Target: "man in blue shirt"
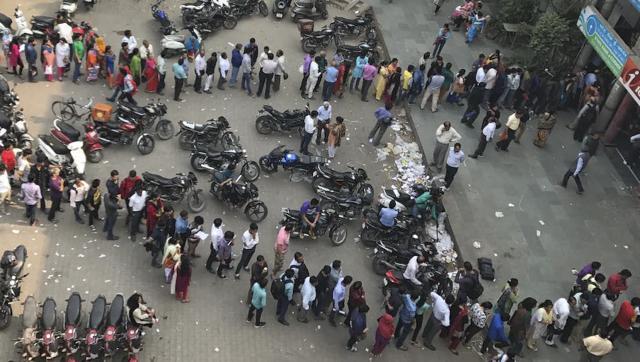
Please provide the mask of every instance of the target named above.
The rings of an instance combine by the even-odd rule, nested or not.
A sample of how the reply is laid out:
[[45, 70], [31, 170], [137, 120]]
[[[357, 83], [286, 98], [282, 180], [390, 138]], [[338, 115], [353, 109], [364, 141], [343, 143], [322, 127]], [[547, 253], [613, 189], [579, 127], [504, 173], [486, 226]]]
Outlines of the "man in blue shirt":
[[172, 69], [174, 73], [175, 86], [174, 93], [174, 101], [181, 102], [180, 94], [182, 90], [185, 81], [187, 77], [186, 73], [183, 67], [185, 57], [180, 57], [177, 63], [172, 64]]
[[395, 347], [406, 352], [409, 348], [403, 344], [405, 340], [411, 330], [411, 326], [416, 314], [417, 307], [414, 301], [417, 297], [415, 292], [410, 295], [407, 291], [404, 291], [401, 296], [403, 304], [399, 312], [399, 319], [394, 334], [396, 337], [396, 342]]
[[338, 77], [339, 73], [338, 69], [336, 67], [336, 62], [332, 61], [330, 65], [325, 72], [325, 79], [322, 92], [323, 101], [329, 101], [333, 92], [333, 89]]
[[385, 226], [390, 228], [395, 225], [395, 219], [399, 213], [395, 208], [396, 204], [395, 200], [390, 200], [388, 207], [382, 208], [379, 214], [380, 219], [379, 220], [381, 224]]
[[175, 222], [175, 234], [179, 237], [181, 245], [184, 249], [184, 243], [186, 242], [187, 238], [190, 234], [188, 219], [188, 213], [186, 210], [182, 210], [179, 216]]
[[305, 200], [302, 205], [300, 209], [301, 227], [300, 237], [302, 240], [304, 233], [307, 229], [312, 239], [316, 239], [315, 232], [316, 224], [319, 219], [321, 210], [319, 204], [319, 200], [315, 198], [310, 199], [312, 200]]
[[231, 64], [232, 68], [232, 72], [229, 84], [230, 87], [234, 87], [237, 81], [238, 74], [243, 60], [243, 55], [241, 52], [242, 48], [242, 44], [238, 43], [232, 51]]
[[392, 120], [392, 115], [390, 111], [393, 106], [391, 103], [387, 103], [384, 107], [379, 107], [374, 113], [377, 121], [374, 129], [370, 132], [369, 137], [369, 143], [372, 143], [375, 147], [379, 144], [381, 139], [386, 131], [387, 127], [391, 124]]

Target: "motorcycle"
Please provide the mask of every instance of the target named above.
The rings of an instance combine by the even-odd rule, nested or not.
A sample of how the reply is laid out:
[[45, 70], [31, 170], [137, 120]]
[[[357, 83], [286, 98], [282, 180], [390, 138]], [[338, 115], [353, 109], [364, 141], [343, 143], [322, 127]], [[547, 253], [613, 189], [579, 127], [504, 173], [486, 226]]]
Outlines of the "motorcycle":
[[356, 169], [350, 166], [346, 166], [351, 170], [344, 172], [340, 172], [332, 169], [328, 166], [323, 164], [318, 164], [313, 174], [313, 179], [312, 186], [315, 192], [321, 187], [339, 190], [345, 189], [352, 193], [355, 192], [360, 195], [373, 195], [373, 188], [371, 184], [364, 182], [368, 180], [368, 176], [365, 170], [361, 168]]
[[72, 178], [76, 175], [83, 175], [85, 170], [86, 162], [86, 156], [83, 150], [83, 141], [76, 141], [65, 145], [52, 136], [48, 135], [38, 135], [38, 149], [36, 152], [37, 157], [46, 157], [50, 164], [61, 167], [64, 172], [65, 176]]
[[417, 221], [414, 217], [403, 216], [399, 214], [393, 227], [388, 227], [380, 223], [378, 213], [373, 210], [365, 210], [363, 220], [361, 227], [360, 238], [363, 244], [367, 246], [372, 246], [376, 245], [377, 241], [382, 240], [394, 243], [400, 242], [407, 239], [414, 234], [420, 234], [419, 226]]
[[22, 324], [23, 328], [22, 337], [16, 341], [15, 346], [17, 351], [24, 359], [29, 361], [35, 359], [40, 356], [40, 351], [42, 346], [42, 340], [37, 337], [38, 333], [38, 319], [37, 310], [38, 306], [35, 299], [32, 295], [28, 295], [23, 304]]
[[[453, 283], [449, 276], [445, 265], [439, 262], [433, 262], [425, 266], [420, 266], [416, 278], [422, 282], [421, 290], [428, 292], [434, 291], [441, 296], [446, 296], [452, 293], [453, 287]], [[391, 288], [398, 288], [402, 285], [407, 286], [411, 289], [421, 287], [413, 285], [414, 284], [405, 280], [403, 275], [404, 269], [391, 268], [384, 274], [382, 292], [386, 298]]]
[[19, 4], [15, 9], [14, 14], [16, 25], [16, 30], [14, 36], [22, 38], [23, 42], [26, 42], [27, 38], [34, 35], [29, 26], [29, 21], [28, 23], [21, 9]]
[[0, 330], [7, 328], [10, 324], [13, 313], [11, 303], [18, 299], [20, 295], [22, 279], [29, 275], [28, 273], [22, 276], [11, 275], [11, 276], [0, 282]]
[[288, 9], [290, 5], [290, 0], [275, 0], [272, 7], [272, 12], [274, 15], [276, 19], [283, 19], [286, 14]]
[[200, 144], [194, 143], [190, 158], [191, 166], [198, 171], [207, 171], [212, 172], [224, 170], [230, 165], [234, 165], [242, 164], [240, 174], [249, 182], [257, 180], [260, 175], [260, 168], [257, 162], [253, 161], [248, 161], [246, 157], [246, 150], [233, 149], [218, 151], [205, 144]]
[[362, 54], [366, 54], [369, 59], [373, 59], [375, 63], [380, 58], [380, 54], [374, 41], [370, 41], [368, 42], [364, 42], [357, 45], [353, 45], [341, 43], [336, 48], [336, 52], [342, 54], [345, 58], [353, 61]]
[[231, 127], [225, 117], [220, 116], [216, 119], [211, 119], [202, 124], [192, 122], [182, 121], [178, 122], [180, 129], [178, 133], [180, 147], [185, 150], [189, 150], [192, 149], [194, 143], [203, 143], [212, 144], [212, 146], [216, 146], [218, 142], [222, 142], [223, 148], [226, 149], [238, 144], [238, 141], [231, 131], [225, 131]]
[[58, 13], [67, 16], [73, 16], [77, 9], [77, 4], [78, 0], [62, 0]]
[[144, 131], [145, 127], [143, 123], [139, 122], [135, 119], [117, 114], [115, 122], [111, 120], [105, 121], [94, 120], [94, 128], [102, 145], [107, 146], [115, 144], [127, 145], [133, 143], [135, 138], [135, 143], [138, 150], [141, 154], [146, 155], [152, 152], [155, 146], [155, 142], [152, 136]]
[[[103, 150], [104, 146], [100, 143], [97, 132], [95, 130], [94, 126], [90, 124], [84, 124], [85, 132], [84, 143], [84, 152], [89, 162], [93, 163], [97, 163], [101, 161], [103, 157]], [[55, 119], [53, 123], [53, 127], [50, 131], [51, 135], [63, 144], [67, 145], [73, 142], [79, 141], [80, 137], [80, 132], [71, 125], [59, 119]]]
[[58, 332], [56, 331], [57, 319], [56, 303], [54, 299], [48, 296], [42, 304], [41, 320], [42, 340], [42, 351], [41, 356], [48, 360], [58, 357]]
[[302, 49], [305, 53], [309, 53], [319, 48], [328, 48], [332, 41], [336, 44], [336, 48], [340, 43], [340, 39], [337, 33], [333, 30], [325, 26], [320, 30], [307, 33], [303, 33], [301, 39]]
[[223, 180], [215, 175], [211, 181], [210, 193], [219, 200], [224, 202], [234, 208], [239, 208], [246, 204], [244, 208], [244, 213], [251, 222], [260, 222], [266, 218], [268, 213], [268, 209], [266, 205], [263, 201], [258, 200], [259, 195], [257, 186], [250, 182], [240, 182], [241, 175], [234, 181], [230, 179]]
[[217, 7], [208, 9], [195, 13], [183, 13], [183, 23], [185, 27], [193, 26], [199, 30], [201, 34], [208, 34], [223, 27], [226, 29], [230, 30], [235, 28], [237, 24], [237, 19], [232, 13], [230, 8]]
[[77, 329], [80, 327], [82, 316], [82, 304], [83, 300], [78, 292], [73, 292], [66, 301], [67, 301], [67, 305], [65, 313], [65, 324], [63, 336], [64, 345], [62, 350], [65, 354], [67, 358], [74, 356], [81, 346], [81, 341], [78, 337]]
[[17, 148], [24, 149], [32, 149], [33, 138], [28, 132], [26, 121], [22, 112], [22, 109], [13, 113], [13, 123], [9, 130], [10, 137]]
[[268, 105], [264, 105], [263, 109], [259, 110], [259, 115], [256, 121], [256, 129], [259, 134], [269, 134], [274, 131], [279, 132], [288, 132], [296, 129], [301, 136], [304, 128], [304, 120], [306, 116], [310, 114], [309, 104], [307, 103], [305, 109], [287, 110], [281, 112]]
[[413, 235], [409, 241], [400, 245], [396, 244], [386, 243], [381, 240], [377, 241], [372, 260], [372, 265], [375, 273], [379, 275], [384, 275], [390, 269], [405, 270], [408, 263], [413, 256], [423, 255], [429, 260], [433, 258], [437, 252], [433, 244], [427, 243], [422, 243], [419, 239], [417, 235]]
[[193, 13], [197, 13], [212, 8], [220, 8], [224, 7], [228, 8], [230, 5], [228, 0], [199, 0], [193, 3], [188, 3], [180, 5], [180, 9], [182, 14], [189, 13], [187, 14]]
[[85, 337], [85, 347], [86, 349], [84, 353], [85, 360], [93, 360], [99, 357], [101, 350], [99, 342], [104, 337], [99, 334], [102, 329], [103, 329], [107, 312], [107, 304], [106, 299], [103, 295], [99, 295], [92, 303], [92, 307], [89, 318], [86, 336]]
[[89, 9], [93, 8], [93, 6], [97, 4], [97, 0], [83, 0], [83, 2], [85, 9], [89, 10]]
[[19, 245], [13, 250], [8, 250], [3, 253], [2, 260], [7, 260], [5, 259], [11, 258], [15, 260], [15, 264], [9, 269], [5, 271], [7, 272], [3, 276], [6, 280], [13, 276], [19, 277], [24, 267], [24, 265], [28, 256], [26, 247], [23, 245]]
[[[319, 236], [323, 236], [328, 233], [328, 235], [333, 245], [338, 246], [344, 243], [347, 237], [347, 230], [345, 224], [345, 220], [333, 210], [328, 210], [322, 209], [315, 230], [315, 235]], [[291, 237], [298, 238], [302, 236], [309, 236], [308, 231], [301, 231], [302, 221], [300, 211], [295, 209], [283, 208], [282, 210], [283, 218], [280, 222], [281, 225], [285, 225], [289, 224], [293, 226], [291, 233]]]
[[337, 35], [342, 36], [350, 36], [348, 35], [359, 36], [365, 33], [368, 40], [375, 40], [377, 37], [373, 16], [370, 12], [365, 12], [365, 14], [352, 19], [341, 17], [334, 17], [334, 21], [329, 26]]
[[200, 195], [203, 190], [195, 188], [198, 182], [197, 178], [192, 171], [187, 174], [181, 173], [176, 173], [177, 177], [169, 178], [148, 172], [144, 172], [142, 176], [146, 192], [158, 194], [164, 200], [171, 202], [181, 202], [187, 195], [188, 206], [191, 211], [197, 213], [202, 211], [205, 207], [204, 199]]
[[327, 162], [326, 158], [318, 156], [298, 155], [293, 150], [287, 149], [285, 145], [280, 145], [275, 148], [267, 155], [260, 157], [259, 162], [260, 166], [265, 172], [272, 173], [276, 172], [279, 166], [288, 171], [289, 169], [293, 173], [309, 174], [315, 170], [318, 166]]
[[291, 17], [294, 22], [296, 22], [301, 19], [309, 19], [313, 20], [320, 19], [328, 19], [328, 13], [325, 0], [294, 0], [291, 9]]
[[347, 192], [347, 193], [337, 191], [320, 186], [316, 192], [322, 200], [320, 205], [321, 209], [331, 209], [335, 211], [345, 219], [352, 220], [359, 216], [365, 207], [371, 205], [373, 198], [373, 194], [356, 195]]
[[122, 330], [123, 324], [126, 324], [125, 320], [126, 320], [124, 304], [124, 298], [122, 294], [117, 294], [112, 301], [110, 305], [107, 321], [107, 325], [103, 336], [104, 342], [104, 353], [106, 358], [112, 357], [118, 349], [121, 342], [121, 337], [124, 337]]
[[49, 16], [32, 16], [30, 21], [31, 29], [33, 33], [34, 37], [39, 38], [37, 39], [42, 39], [46, 37], [50, 37], [54, 34], [54, 30], [56, 18]]
[[175, 134], [174, 126], [170, 120], [161, 118], [167, 113], [167, 106], [158, 100], [154, 103], [150, 103], [143, 107], [138, 106], [124, 101], [118, 103], [118, 107], [116, 111], [118, 118], [122, 117], [131, 120], [131, 123], [135, 123], [140, 124], [144, 130], [150, 130], [158, 120], [155, 129], [155, 134], [162, 140], [168, 140]]
[[249, 16], [259, 12], [263, 17], [267, 17], [269, 13], [268, 7], [264, 0], [244, 0], [238, 3], [234, 2], [230, 3], [230, 12], [234, 17], [239, 18], [243, 16]]
[[160, 31], [165, 35], [169, 35], [177, 33], [177, 31], [173, 24], [170, 20], [167, 13], [163, 10], [159, 10], [159, 5], [165, 0], [159, 0], [151, 6], [151, 9], [153, 18], [159, 22], [161, 26]]

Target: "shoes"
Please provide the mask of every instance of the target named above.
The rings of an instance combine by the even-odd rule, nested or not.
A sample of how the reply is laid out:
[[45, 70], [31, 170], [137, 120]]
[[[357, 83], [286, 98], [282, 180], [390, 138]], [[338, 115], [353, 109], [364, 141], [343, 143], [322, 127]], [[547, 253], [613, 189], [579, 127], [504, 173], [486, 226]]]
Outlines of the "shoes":
[[206, 91], [202, 91], [207, 94], [211, 94], [213, 93], [209, 90], [204, 90]]
[[402, 345], [398, 347], [396, 348], [402, 351], [408, 351], [408, 347], [404, 345]]
[[208, 272], [214, 274], [216, 273], [216, 271], [212, 269], [207, 269]]
[[585, 192], [583, 191], [577, 191], [575, 192], [579, 195], [581, 195]]
[[282, 320], [278, 319], [278, 322], [283, 325], [288, 326], [290, 325], [289, 322], [285, 321], [287, 320]]
[[239, 280], [240, 278], [240, 274], [235, 274], [234, 276], [236, 280]]
[[424, 347], [425, 347], [432, 351], [435, 351], [436, 349], [433, 345], [429, 344], [425, 344]]
[[369, 138], [368, 142], [371, 143], [373, 143], [373, 138]]
[[174, 99], [174, 101], [179, 102], [183, 102], [183, 99], [179, 98], [178, 99]]
[[261, 323], [257, 323], [255, 326], [255, 328], [260, 328], [265, 326], [266, 324], [266, 322], [259, 322]]
[[56, 224], [60, 221], [59, 220], [54, 218], [55, 219], [52, 219], [48, 220], [52, 223]]
[[553, 341], [545, 340], [545, 344], [548, 346], [552, 347], [557, 348], [557, 346]]
[[247, 266], [246, 265], [243, 269], [248, 272], [250, 271], [250, 268]]
[[476, 159], [479, 157], [477, 155], [473, 154], [474, 155], [469, 155], [470, 158]]
[[458, 351], [454, 349], [449, 348], [450, 352], [454, 354], [455, 355], [459, 355]]
[[114, 236], [110, 238], [107, 238], [107, 240], [110, 240], [115, 241], [119, 240], [119, 236]]
[[224, 274], [218, 274], [218, 277], [222, 279], [226, 279], [228, 277]]
[[357, 348], [354, 346], [350, 348], [350, 351], [353, 352], [357, 352]]

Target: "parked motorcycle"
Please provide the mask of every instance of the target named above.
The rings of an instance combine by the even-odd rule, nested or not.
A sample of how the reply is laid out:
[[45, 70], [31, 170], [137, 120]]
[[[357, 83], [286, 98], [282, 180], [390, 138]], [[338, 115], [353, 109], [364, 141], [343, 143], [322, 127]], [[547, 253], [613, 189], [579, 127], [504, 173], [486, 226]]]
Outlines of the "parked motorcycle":
[[362, 54], [366, 54], [369, 59], [373, 59], [375, 63], [381, 58], [375, 42], [370, 41], [365, 43], [365, 42], [354, 45], [346, 44], [342, 43], [336, 46], [336, 52], [342, 54], [344, 58], [350, 60], [355, 61], [356, 58]]
[[264, 0], [241, 0], [241, 2], [230, 2], [230, 11], [233, 16], [237, 18], [244, 16], [249, 16], [259, 12], [263, 17], [267, 17], [269, 13], [268, 7]]
[[56, 331], [57, 319], [58, 318], [56, 308], [57, 308], [55, 300], [48, 296], [43, 303], [40, 321], [42, 333], [42, 351], [41, 356], [48, 360], [58, 357], [58, 332]]
[[151, 153], [155, 146], [155, 141], [151, 135], [145, 132], [145, 125], [133, 118], [124, 116], [117, 114], [116, 120], [101, 121], [95, 120], [94, 123], [95, 130], [97, 133], [101, 144], [108, 146], [114, 144], [127, 145], [132, 144], [135, 139], [135, 144], [139, 152], [144, 155]]
[[105, 358], [112, 357], [120, 347], [120, 343], [123, 343], [124, 333], [124, 325], [126, 325], [126, 318], [124, 304], [124, 298], [122, 294], [117, 294], [110, 304], [106, 327], [103, 338], [104, 338], [104, 352]]
[[230, 5], [228, 0], [199, 0], [192, 3], [187, 3], [180, 5], [180, 9], [182, 14], [192, 14], [197, 13], [208, 10], [208, 9], [226, 7], [227, 9]]
[[260, 166], [265, 172], [272, 173], [276, 172], [279, 165], [285, 170], [294, 173], [311, 174], [316, 169], [318, 165], [327, 163], [327, 159], [319, 156], [298, 155], [292, 149], [287, 149], [285, 145], [280, 145], [275, 148], [267, 155], [260, 157], [259, 162]]
[[259, 115], [256, 121], [256, 130], [261, 134], [269, 134], [275, 131], [278, 132], [289, 132], [295, 129], [301, 136], [304, 128], [304, 119], [310, 112], [308, 102], [305, 109], [287, 110], [281, 112], [268, 105], [264, 105], [262, 109], [258, 111]]
[[372, 210], [365, 210], [360, 234], [360, 238], [363, 244], [370, 247], [376, 245], [377, 241], [382, 240], [394, 243], [405, 241], [415, 234], [420, 234], [418, 221], [412, 217], [400, 215], [396, 218], [396, 224], [392, 227], [388, 227], [380, 223], [379, 218], [379, 213]]
[[196, 189], [198, 179], [192, 171], [187, 174], [177, 172], [176, 177], [170, 178], [148, 172], [144, 172], [142, 176], [145, 188], [148, 192], [158, 194], [163, 199], [170, 202], [181, 202], [186, 196], [189, 208], [192, 212], [198, 213], [202, 211], [205, 207], [204, 199], [200, 196], [202, 189]]
[[26, 42], [27, 38], [33, 35], [33, 33], [29, 26], [29, 22], [26, 19], [21, 9], [19, 4], [15, 9], [14, 14], [15, 21], [16, 25], [16, 30], [14, 34], [15, 37], [22, 38], [23, 42]]
[[26, 122], [21, 111], [8, 114], [4, 111], [0, 109], [0, 139], [4, 144], [9, 143], [13, 144], [15, 148], [22, 149], [32, 149], [33, 137], [28, 132]]
[[28, 273], [21, 276], [12, 275], [4, 280], [0, 281], [0, 330], [7, 328], [10, 324], [13, 313], [11, 303], [19, 299], [22, 279], [29, 275]]
[[291, 17], [294, 22], [296, 22], [301, 19], [309, 19], [313, 20], [320, 19], [328, 19], [328, 13], [325, 0], [294, 0], [291, 9]]
[[85, 337], [85, 351], [83, 354], [86, 360], [93, 360], [99, 358], [102, 348], [100, 342], [103, 338], [103, 336], [99, 334], [103, 329], [107, 313], [107, 304], [106, 299], [103, 295], [99, 295], [92, 303], [92, 307], [89, 318], [87, 330]]
[[30, 361], [40, 356], [40, 351], [42, 347], [42, 339], [38, 339], [38, 318], [37, 311], [38, 305], [35, 299], [32, 295], [28, 295], [23, 304], [22, 325], [23, 329], [21, 338], [16, 341], [15, 346], [18, 353], [26, 360]]
[[167, 13], [163, 10], [159, 10], [159, 5], [165, 0], [159, 0], [151, 6], [151, 9], [153, 18], [159, 22], [161, 26], [160, 31], [165, 35], [169, 35], [177, 33], [177, 31], [173, 24], [170, 20]]
[[83, 175], [85, 171], [86, 161], [86, 156], [83, 150], [83, 141], [76, 141], [65, 145], [52, 136], [48, 135], [38, 135], [38, 148], [35, 154], [39, 157], [46, 157], [50, 164], [58, 166], [64, 171], [65, 176], [72, 178], [76, 175]]
[[214, 175], [211, 181], [210, 193], [219, 200], [234, 208], [239, 208], [245, 205], [244, 209], [244, 213], [251, 222], [259, 222], [263, 220], [267, 217], [268, 211], [266, 204], [258, 199], [259, 195], [257, 186], [250, 182], [241, 182], [241, 175], [235, 181], [230, 178], [222, 180]]
[[220, 141], [224, 150], [237, 145], [238, 141], [231, 131], [225, 131], [231, 127], [225, 117], [220, 116], [216, 119], [211, 119], [202, 124], [192, 122], [182, 121], [178, 122], [180, 129], [178, 133], [180, 147], [185, 150], [191, 150], [194, 143], [203, 143], [210, 144], [215, 147]]
[[[346, 221], [333, 210], [328, 210], [322, 209], [315, 230], [315, 235], [320, 236], [328, 235], [332, 243], [336, 246], [343, 244], [346, 240], [347, 236], [347, 230], [345, 224]], [[308, 230], [301, 232], [302, 219], [299, 210], [284, 208], [282, 210], [283, 218], [280, 222], [281, 225], [285, 225], [289, 224], [293, 226], [291, 233], [291, 236], [295, 238], [300, 238], [302, 233], [303, 236], [309, 236]]]
[[240, 174], [249, 182], [254, 182], [260, 175], [260, 168], [257, 162], [253, 161], [248, 161], [246, 155], [246, 150], [242, 149], [233, 149], [218, 151], [205, 144], [200, 144], [194, 143], [190, 158], [191, 166], [198, 171], [207, 171], [212, 172], [224, 170], [230, 165], [240, 165], [241, 169]]
[[142, 127], [145, 131], [149, 131], [155, 125], [155, 134], [162, 140], [167, 140], [174, 136], [175, 131], [173, 123], [170, 120], [161, 118], [167, 113], [167, 106], [158, 99], [156, 102], [150, 103], [143, 107], [138, 106], [127, 102], [122, 101], [118, 103], [118, 107], [116, 111], [119, 119], [122, 117], [131, 121], [131, 123], [140, 123]]
[[83, 2], [85, 9], [89, 10], [89, 9], [93, 8], [94, 5], [96, 5], [98, 0], [83, 0]]
[[235, 28], [237, 24], [237, 19], [231, 12], [230, 8], [223, 8], [220, 7], [216, 8], [211, 8], [195, 13], [183, 13], [183, 24], [186, 28], [192, 26], [198, 29], [203, 36], [219, 29], [224, 28], [230, 30]]
[[[88, 123], [84, 125], [85, 131], [85, 135], [83, 144], [85, 154], [89, 162], [93, 163], [97, 163], [101, 161], [103, 157], [103, 150], [104, 146], [101, 144], [96, 131], [93, 125]], [[80, 132], [73, 126], [59, 119], [55, 119], [53, 123], [53, 127], [50, 131], [51, 135], [55, 137], [57, 140], [66, 145], [80, 140]]]
[[305, 53], [309, 53], [315, 50], [329, 47], [332, 41], [336, 44], [336, 48], [340, 43], [340, 39], [337, 33], [333, 30], [325, 26], [320, 30], [307, 33], [303, 33], [301, 39], [302, 49]]
[[399, 244], [394, 244], [387, 242], [381, 240], [377, 241], [372, 260], [372, 265], [375, 273], [379, 275], [384, 275], [388, 269], [396, 269], [404, 271], [409, 261], [413, 256], [422, 255], [430, 261], [437, 252], [433, 244], [421, 242], [416, 234], [405, 243]]
[[275, 18], [280, 20], [284, 18], [290, 5], [291, 0], [275, 0], [272, 7], [272, 14], [273, 12]]
[[377, 37], [373, 15], [369, 12], [365, 12], [364, 15], [357, 16], [356, 18], [352, 19], [341, 17], [334, 17], [334, 21], [329, 26], [338, 36], [359, 36], [365, 33], [368, 40], [375, 40]]
[[319, 164], [313, 174], [312, 188], [317, 192], [318, 188], [321, 187], [337, 190], [347, 190], [352, 193], [355, 192], [359, 195], [373, 195], [374, 190], [371, 184], [367, 183], [368, 177], [366, 171], [362, 168], [355, 169], [353, 166], [347, 166], [350, 170], [345, 172], [337, 171], [324, 164]]
[[[164, 35], [161, 42], [162, 51], [165, 51], [167, 57], [171, 57], [184, 54], [187, 52], [185, 45], [185, 41], [186, 39], [185, 35], [179, 34], [173, 34], [169, 35]], [[188, 26], [183, 28], [188, 30], [192, 37], [196, 39], [198, 43], [202, 43], [202, 37], [199, 30], [194, 26]]]
[[32, 16], [30, 23], [32, 32], [35, 38], [42, 39], [46, 37], [50, 37], [54, 34], [54, 30], [56, 18], [55, 17], [40, 15], [42, 16]]
[[415, 286], [410, 282], [404, 280], [404, 269], [391, 268], [384, 274], [382, 292], [386, 298], [391, 288], [398, 288], [402, 285], [411, 288], [419, 288], [423, 291], [428, 292], [433, 291], [442, 296], [446, 296], [452, 293], [453, 287], [453, 283], [449, 276], [445, 265], [439, 262], [432, 261], [425, 266], [420, 267], [416, 277], [423, 284], [421, 287]]
[[352, 220], [359, 216], [365, 207], [370, 206], [373, 200], [373, 194], [368, 194], [360, 195], [347, 192], [343, 192], [337, 191], [320, 186], [316, 192], [322, 200], [320, 205], [322, 209], [329, 209], [333, 210], [346, 219]]
[[78, 337], [78, 329], [80, 326], [83, 315], [82, 312], [82, 304], [83, 300], [78, 292], [73, 292], [67, 300], [67, 304], [65, 312], [65, 324], [63, 337], [64, 345], [62, 350], [67, 358], [74, 356], [80, 348], [81, 344], [81, 341]]
[[2, 258], [2, 263], [8, 265], [12, 264], [11, 267], [1, 271], [3, 280], [9, 280], [12, 276], [19, 277], [24, 267], [24, 265], [28, 256], [27, 250], [24, 245], [19, 245], [13, 250], [7, 250], [3, 253]]

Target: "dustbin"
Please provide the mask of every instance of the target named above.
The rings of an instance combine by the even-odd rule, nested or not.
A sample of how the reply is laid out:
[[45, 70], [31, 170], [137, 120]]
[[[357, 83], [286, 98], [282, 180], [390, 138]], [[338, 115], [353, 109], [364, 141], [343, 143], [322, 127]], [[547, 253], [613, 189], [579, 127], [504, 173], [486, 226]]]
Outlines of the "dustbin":
[[310, 33], [314, 31], [314, 21], [310, 19], [300, 19], [297, 24], [298, 24], [298, 28], [300, 32], [300, 34]]

